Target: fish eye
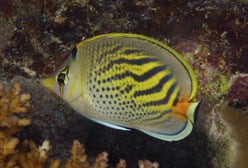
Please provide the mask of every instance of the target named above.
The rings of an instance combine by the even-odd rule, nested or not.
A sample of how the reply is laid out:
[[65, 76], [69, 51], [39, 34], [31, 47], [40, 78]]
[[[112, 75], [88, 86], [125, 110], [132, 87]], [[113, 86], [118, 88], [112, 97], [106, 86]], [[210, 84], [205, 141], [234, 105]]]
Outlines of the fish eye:
[[60, 95], [63, 96], [63, 87], [67, 85], [69, 83], [69, 79], [68, 75], [69, 71], [69, 67], [68, 66], [64, 68], [66, 69], [64, 69], [58, 74], [57, 78], [57, 82], [59, 86], [60, 90]]
[[69, 81], [69, 79], [68, 75], [61, 73], [60, 73], [57, 78], [57, 81], [60, 87], [61, 86], [62, 87], [67, 85]]
[[57, 77], [57, 81], [60, 87], [61, 86], [62, 87], [67, 85], [69, 83], [69, 79], [68, 75], [69, 71], [69, 67], [67, 66], [68, 67], [64, 67], [66, 68], [62, 70]]

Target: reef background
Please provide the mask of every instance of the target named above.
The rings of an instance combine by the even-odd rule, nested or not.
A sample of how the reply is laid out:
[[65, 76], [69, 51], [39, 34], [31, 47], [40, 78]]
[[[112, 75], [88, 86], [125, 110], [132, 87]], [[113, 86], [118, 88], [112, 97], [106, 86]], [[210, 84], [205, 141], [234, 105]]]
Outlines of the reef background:
[[[48, 159], [60, 158], [63, 163], [70, 157], [70, 151], [73, 139], [78, 139], [86, 148], [89, 160], [93, 160], [98, 153], [106, 150], [109, 154], [109, 166], [113, 168], [120, 158], [125, 158], [129, 168], [136, 167], [138, 159], [146, 159], [159, 162], [161, 168], [172, 167], [221, 167], [240, 167], [239, 162], [248, 165], [246, 160], [242, 157], [238, 150], [241, 139], [247, 145], [247, 136], [241, 132], [235, 135], [239, 129], [248, 131], [247, 123], [248, 119], [247, 111], [248, 101], [248, 1], [242, 1], [215, 0], [199, 1], [173, 0], [168, 1], [154, 0], [81, 0], [67, 1], [44, 0], [0, 0], [0, 80], [10, 87], [16, 82], [21, 83], [22, 91], [32, 95], [30, 102], [34, 110], [30, 115], [32, 122], [30, 126], [23, 127], [16, 135], [22, 143], [25, 139], [32, 139], [36, 145], [41, 145], [43, 141], [48, 139], [52, 147]], [[193, 133], [183, 141], [169, 143], [158, 140], [136, 131], [126, 132], [110, 129], [88, 120], [76, 113], [54, 94], [39, 85], [38, 81], [52, 73], [66, 58], [74, 46], [83, 39], [97, 35], [112, 32], [125, 32], [143, 34], [161, 41], [178, 51], [191, 65], [196, 73], [198, 81], [198, 91], [195, 99], [202, 102], [197, 122]], [[238, 116], [237, 122], [232, 122], [233, 115]], [[232, 110], [222, 110], [228, 106], [233, 106]], [[244, 124], [237, 127], [237, 123]], [[243, 156], [248, 154], [243, 151]]]

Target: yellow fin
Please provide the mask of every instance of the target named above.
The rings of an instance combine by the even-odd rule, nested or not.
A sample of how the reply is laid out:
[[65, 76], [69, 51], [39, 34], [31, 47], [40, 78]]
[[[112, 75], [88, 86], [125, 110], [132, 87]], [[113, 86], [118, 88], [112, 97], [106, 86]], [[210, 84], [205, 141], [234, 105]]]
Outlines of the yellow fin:
[[[200, 103], [198, 102], [194, 102], [192, 103], [179, 103], [175, 106], [172, 109], [173, 113], [172, 111], [171, 118], [172, 118], [171, 122], [173, 126], [172, 132], [170, 133], [159, 133], [141, 129], [139, 130], [149, 135], [162, 140], [171, 141], [177, 141], [183, 139], [188, 136], [191, 132], [192, 131], [194, 122], [197, 115], [198, 109]], [[161, 131], [162, 131], [165, 129], [168, 129], [168, 125], [164, 125], [164, 129], [162, 128]]]

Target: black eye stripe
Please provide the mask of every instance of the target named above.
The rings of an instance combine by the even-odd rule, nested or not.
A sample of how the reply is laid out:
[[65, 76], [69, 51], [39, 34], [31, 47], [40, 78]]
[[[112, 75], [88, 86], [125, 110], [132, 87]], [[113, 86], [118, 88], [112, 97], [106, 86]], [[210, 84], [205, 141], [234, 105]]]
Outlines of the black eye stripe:
[[76, 58], [77, 50], [77, 49], [78, 48], [74, 47], [71, 52], [71, 55], [74, 60]]
[[59, 78], [65, 78], [65, 74], [61, 73], [60, 73], [58, 77]]
[[65, 85], [65, 80], [67, 76], [67, 75], [69, 72], [69, 67], [67, 66], [66, 65], [65, 69], [62, 70], [57, 77], [57, 81], [59, 85]]
[[64, 84], [65, 76], [66, 75], [61, 72], [58, 76], [57, 78], [57, 82], [60, 83]]
[[64, 83], [64, 79], [60, 78], [57, 79], [58, 83]]

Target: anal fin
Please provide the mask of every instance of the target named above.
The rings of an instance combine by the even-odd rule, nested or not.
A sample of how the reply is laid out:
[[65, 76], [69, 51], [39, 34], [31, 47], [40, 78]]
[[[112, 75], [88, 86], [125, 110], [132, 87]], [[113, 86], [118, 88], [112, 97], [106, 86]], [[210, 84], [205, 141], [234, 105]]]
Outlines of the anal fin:
[[105, 126], [108, 127], [119, 130], [128, 131], [132, 131], [130, 129], [123, 127], [119, 125], [117, 125], [103, 121], [98, 120], [94, 119], [90, 119], [93, 120], [95, 122]]

